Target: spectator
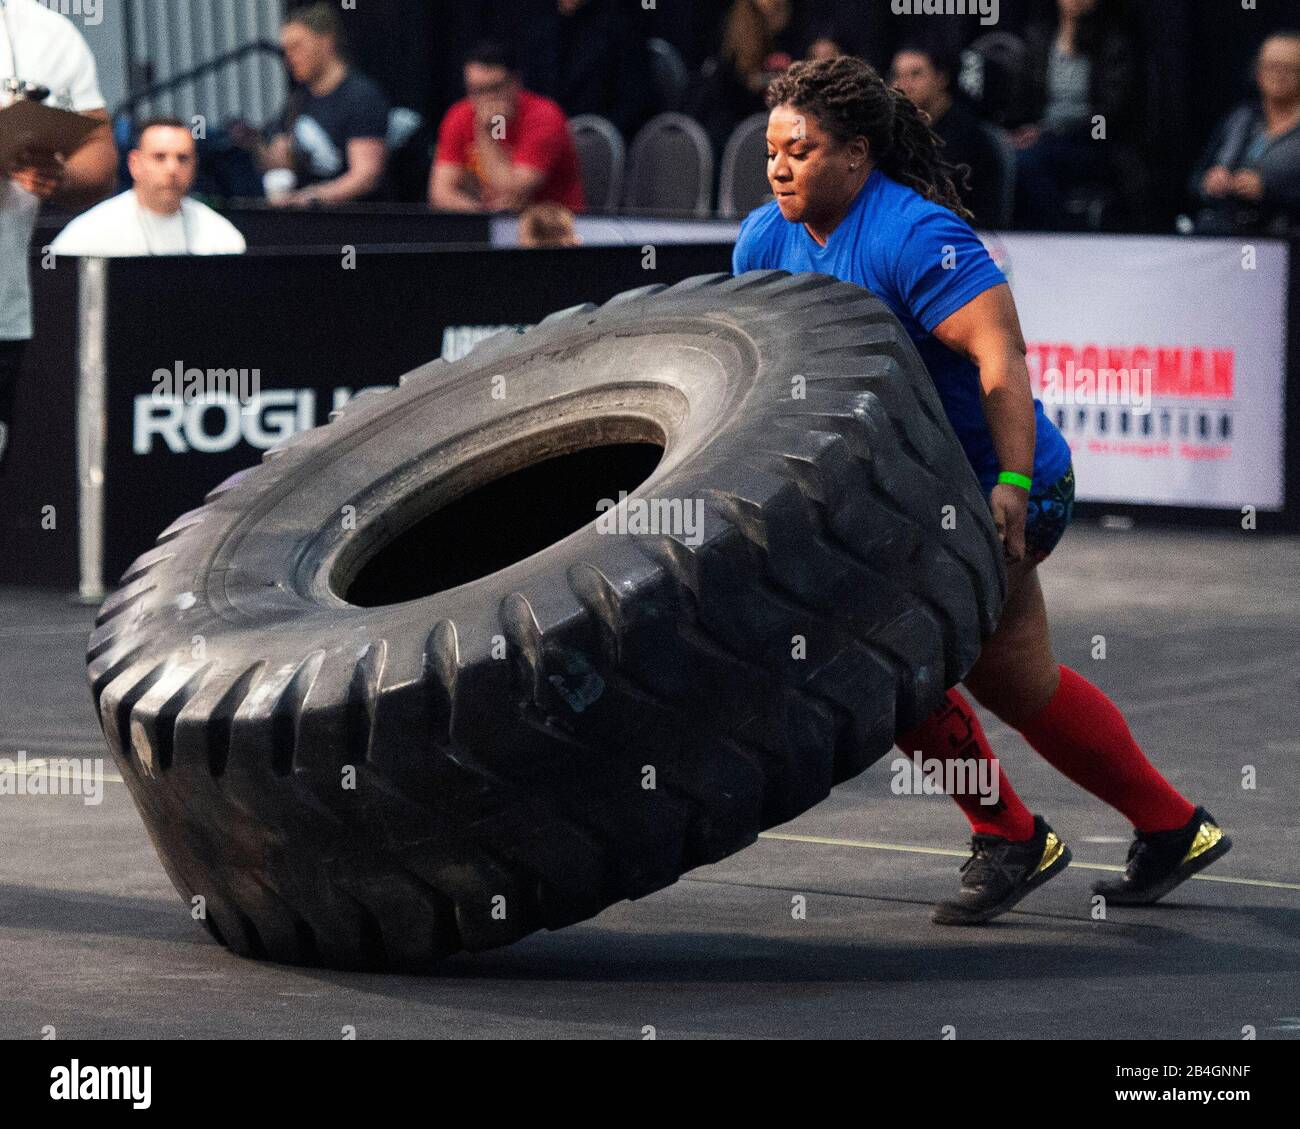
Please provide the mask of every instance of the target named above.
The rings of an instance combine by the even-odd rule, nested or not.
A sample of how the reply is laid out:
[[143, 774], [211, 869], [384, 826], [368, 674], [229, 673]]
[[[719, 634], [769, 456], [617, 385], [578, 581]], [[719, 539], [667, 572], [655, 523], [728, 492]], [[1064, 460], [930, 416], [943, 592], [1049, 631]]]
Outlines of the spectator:
[[[1111, 178], [1110, 146], [1123, 139], [1124, 127], [1133, 115], [1137, 91], [1137, 71], [1134, 47], [1104, 0], [1057, 0], [1056, 19], [1030, 24], [1025, 35], [1029, 59], [1027, 77], [1027, 121], [1012, 135], [1017, 149], [1017, 220], [1022, 226], [1055, 231], [1067, 226], [1066, 200], [1071, 190], [1080, 185], [1106, 182]], [[1106, 140], [1093, 139], [1094, 118], [1099, 116], [1105, 120]]]
[[334, 5], [325, 1], [291, 12], [282, 30], [281, 41], [290, 75], [301, 86], [291, 97], [280, 124], [280, 131], [262, 154], [264, 169], [285, 168], [295, 170], [301, 190], [275, 199], [275, 204], [301, 207], [316, 203], [343, 203], [381, 198], [387, 161], [388, 101], [379, 86], [362, 73], [351, 70], [345, 58], [342, 27]]
[[519, 211], [533, 203], [556, 202], [575, 212], [586, 210], [577, 152], [564, 112], [555, 101], [523, 89], [513, 55], [500, 43], [484, 42], [468, 54], [463, 72], [467, 96], [449, 109], [440, 127], [429, 197], [432, 207], [452, 211]]
[[6, 41], [2, 57], [14, 73], [0, 74], [52, 93], [60, 105], [103, 123], [77, 151], [66, 155], [29, 145], [0, 167], [0, 327], [0, 469], [8, 452], [16, 386], [26, 345], [33, 332], [28, 252], [42, 201], [77, 210], [91, 205], [111, 192], [116, 178], [117, 157], [93, 56], [71, 19], [34, 0], [7, 0], [0, 23], [0, 36]]
[[178, 119], [157, 118], [142, 125], [137, 146], [127, 158], [134, 188], [100, 204], [71, 222], [50, 246], [56, 255], [106, 257], [241, 254], [246, 250], [245, 240], [230, 222], [202, 203], [187, 198], [197, 173], [196, 145], [189, 128]]
[[658, 0], [653, 8], [645, 11], [643, 17], [650, 21], [649, 36], [664, 39], [679, 51], [688, 70], [694, 74], [716, 50], [723, 22], [732, 0]]
[[808, 61], [822, 61], [846, 54], [832, 30], [823, 30], [814, 34], [810, 42], [805, 57]]
[[581, 241], [576, 231], [573, 214], [561, 205], [551, 202], [531, 205], [521, 214], [519, 226], [519, 242], [522, 247], [533, 248], [545, 248], [579, 246]]
[[942, 155], [951, 165], [968, 167], [969, 176], [958, 176], [957, 186], [963, 203], [973, 213], [976, 223], [990, 224], [1000, 212], [1004, 174], [999, 152], [986, 124], [953, 93], [956, 71], [955, 62], [933, 49], [909, 45], [900, 50], [893, 61], [891, 82], [930, 118], [931, 127], [944, 143]]
[[748, 116], [765, 111], [764, 93], [771, 80], [785, 70], [799, 53], [794, 30], [791, 26], [792, 0], [734, 0], [724, 21], [720, 51], [704, 63], [701, 82], [690, 100], [690, 112], [706, 129], [716, 153], [720, 154], [735, 127]]
[[1203, 207], [1197, 219], [1197, 231], [1208, 234], [1231, 234], [1273, 231], [1280, 234], [1300, 222], [1300, 31], [1272, 35], [1261, 47], [1255, 67], [1259, 99], [1238, 107], [1219, 125], [1191, 178], [1190, 191]]
[[[794, 0], [791, 32], [797, 42], [804, 45], [803, 57], [810, 61], [840, 55], [856, 56], [869, 62], [882, 74], [887, 73], [890, 60], [902, 43], [918, 41], [923, 36], [904, 32], [912, 24], [908, 17], [895, 14], [890, 3], [847, 3], [843, 0]], [[926, 17], [921, 26], [926, 29], [935, 23], [943, 27], [965, 21]], [[834, 54], [827, 54], [824, 45], [820, 55], [813, 52], [814, 45], [828, 42], [834, 46]]]
[[556, 7], [553, 25], [547, 25], [555, 38], [554, 47], [541, 61], [544, 78], [537, 89], [552, 96], [570, 117], [597, 113], [612, 122], [629, 140], [657, 109], [645, 31], [646, 25], [640, 5], [629, 5], [623, 0], [554, 0]]

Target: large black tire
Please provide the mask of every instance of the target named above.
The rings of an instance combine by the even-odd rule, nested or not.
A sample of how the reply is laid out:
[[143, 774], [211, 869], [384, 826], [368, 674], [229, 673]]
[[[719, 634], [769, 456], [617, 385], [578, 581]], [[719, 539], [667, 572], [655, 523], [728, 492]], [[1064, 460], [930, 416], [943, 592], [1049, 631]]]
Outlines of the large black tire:
[[[220, 942], [247, 956], [351, 968], [423, 969], [457, 949], [481, 950], [589, 917], [619, 899], [641, 897], [750, 844], [761, 830], [797, 816], [880, 757], [968, 671], [999, 615], [1007, 578], [986, 503], [913, 344], [888, 309], [864, 290], [822, 275], [757, 272], [648, 287], [553, 315], [531, 331], [500, 333], [456, 363], [435, 362], [412, 373], [398, 390], [353, 401], [329, 426], [295, 437], [174, 523], [128, 572], [99, 615], [89, 650], [89, 674], [104, 733], [170, 877]], [[469, 583], [457, 560], [530, 519], [519, 511], [504, 533], [489, 524], [420, 561], [419, 521], [491, 493], [470, 493], [523, 468], [556, 468], [596, 448], [641, 442], [663, 446], [662, 459], [632, 498], [703, 502], [703, 534], [601, 532], [589, 500], [558, 542]], [[430, 567], [451, 588], [394, 605]], [[539, 512], [560, 500], [533, 485]]]

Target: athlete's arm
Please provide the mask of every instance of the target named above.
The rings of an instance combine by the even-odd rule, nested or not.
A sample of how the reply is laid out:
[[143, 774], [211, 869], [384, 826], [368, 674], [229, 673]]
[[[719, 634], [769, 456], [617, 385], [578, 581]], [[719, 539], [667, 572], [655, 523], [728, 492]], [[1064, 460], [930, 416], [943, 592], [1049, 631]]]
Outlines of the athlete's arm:
[[[935, 327], [933, 333], [944, 345], [972, 361], [979, 369], [984, 413], [1002, 470], [1032, 477], [1036, 439], [1036, 417], [1026, 358], [1026, 346], [1009, 286], [1003, 284], [986, 290]], [[1016, 486], [997, 484], [990, 497], [990, 507], [1010, 560], [1021, 560], [1025, 552], [1025, 523], [1028, 493]]]

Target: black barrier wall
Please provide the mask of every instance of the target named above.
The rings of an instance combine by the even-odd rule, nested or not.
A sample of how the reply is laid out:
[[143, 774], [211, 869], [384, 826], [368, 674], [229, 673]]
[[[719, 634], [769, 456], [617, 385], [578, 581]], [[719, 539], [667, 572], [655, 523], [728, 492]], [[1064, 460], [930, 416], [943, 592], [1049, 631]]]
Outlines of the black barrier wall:
[[63, 259], [51, 270], [34, 256], [31, 265], [36, 336], [27, 350], [16, 393], [14, 420], [6, 469], [0, 473], [0, 584], [75, 586], [78, 538], [77, 513], [76, 409], [78, 362], [78, 263]]
[[[233, 202], [219, 210], [244, 236], [249, 248], [294, 249], [356, 247], [401, 247], [415, 245], [490, 244], [493, 218], [485, 215], [432, 211], [422, 205], [352, 205], [310, 209], [278, 208], [256, 201]], [[73, 217], [56, 211], [43, 213], [33, 240], [33, 247], [43, 247], [51, 243]]]
[[[229, 475], [257, 462], [265, 449], [297, 429], [324, 423], [333, 409], [363, 388], [392, 385], [403, 374], [440, 355], [457, 356], [496, 327], [531, 323], [558, 309], [587, 301], [600, 302], [623, 290], [729, 269], [730, 245], [659, 246], [654, 271], [644, 268], [641, 248], [581, 248], [552, 251], [425, 249], [356, 254], [251, 254], [241, 259], [116, 260], [107, 265], [106, 561], [103, 578], [110, 586], [135, 556], [149, 548], [160, 531]], [[78, 578], [76, 404], [78, 297], [75, 261], [63, 260], [55, 270], [34, 270], [38, 333], [21, 380], [11, 465], [0, 481], [0, 583], [75, 587]], [[1289, 322], [1286, 430], [1286, 513], [1259, 515], [1259, 529], [1295, 529], [1300, 523], [1300, 333], [1300, 254], [1293, 254]], [[181, 378], [211, 371], [257, 387], [250, 410], [154, 401], [157, 377]], [[1128, 513], [1141, 520], [1236, 526], [1241, 518], [1232, 510], [1179, 509], [1081, 503], [1078, 514]]]
[[490, 240], [491, 222], [488, 216], [429, 211], [426, 207], [400, 205], [337, 207], [307, 210], [287, 210], [249, 202], [225, 208], [223, 213], [245, 237], [250, 248], [293, 248], [358, 246], [401, 246], [417, 244], [486, 244]]
[[[200, 504], [208, 491], [231, 474], [258, 461], [264, 450], [298, 429], [327, 422], [330, 412], [362, 389], [394, 385], [401, 375], [441, 355], [458, 355], [493, 327], [534, 323], [553, 311], [587, 301], [601, 302], [621, 291], [729, 269], [730, 245], [659, 247], [654, 270], [646, 269], [641, 248], [359, 254], [354, 258], [297, 254], [224, 259], [119, 260], [108, 264], [108, 403], [105, 579], [111, 584], [177, 515]], [[210, 372], [248, 384], [250, 405], [160, 402], [155, 397], [156, 377]]]

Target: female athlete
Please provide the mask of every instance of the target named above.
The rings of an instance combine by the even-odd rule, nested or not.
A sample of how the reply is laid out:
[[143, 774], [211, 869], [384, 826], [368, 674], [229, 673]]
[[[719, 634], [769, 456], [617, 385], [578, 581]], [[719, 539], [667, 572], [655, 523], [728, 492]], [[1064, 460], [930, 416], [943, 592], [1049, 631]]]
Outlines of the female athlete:
[[[950, 167], [922, 113], [862, 60], [843, 56], [793, 65], [768, 87], [768, 177], [776, 199], [746, 217], [734, 251], [734, 273], [766, 268], [825, 273], [869, 289], [900, 318], [925, 362], [956, 434], [984, 489], [1007, 557], [1009, 588], [1000, 624], [963, 683], [977, 701], [1018, 732], [1057, 770], [1121, 812], [1136, 828], [1124, 876], [1093, 887], [1114, 904], [1149, 904], [1227, 852], [1231, 842], [1208, 813], [1180, 795], [1146, 759], [1118, 709], [1101, 690], [1054, 658], [1037, 567], [1054, 549], [1072, 517], [1074, 481], [1069, 447], [1032, 396], [1020, 323], [1010, 289], [967, 222]], [[1042, 818], [1029, 812], [997, 766], [998, 802], [986, 806], [978, 795], [953, 795], [973, 827], [972, 847], [956, 899], [938, 904], [933, 919], [942, 924], [978, 924], [1000, 915], [1067, 866], [1071, 853]], [[897, 736], [899, 747], [928, 761], [956, 757], [996, 762], [976, 714], [955, 688], [940, 709], [917, 728]]]

